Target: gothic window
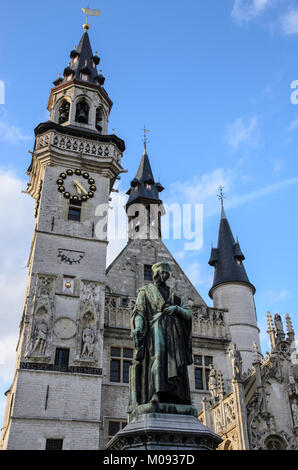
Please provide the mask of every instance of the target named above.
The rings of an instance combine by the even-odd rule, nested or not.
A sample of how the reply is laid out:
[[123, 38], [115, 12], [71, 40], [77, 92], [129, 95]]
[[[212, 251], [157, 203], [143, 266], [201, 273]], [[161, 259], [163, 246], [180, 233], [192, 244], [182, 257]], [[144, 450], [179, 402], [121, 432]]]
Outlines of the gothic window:
[[121, 307], [128, 307], [128, 298], [121, 298]]
[[81, 123], [88, 124], [89, 116], [89, 107], [85, 100], [82, 100], [78, 102], [76, 108], [76, 114], [75, 119], [76, 121]]
[[55, 360], [55, 365], [63, 367], [67, 367], [69, 363], [69, 349], [57, 348], [56, 347]]
[[61, 104], [59, 108], [59, 118], [58, 120], [59, 124], [62, 124], [68, 121], [69, 117], [70, 106], [69, 102], [64, 99]]
[[69, 208], [68, 216], [68, 220], [76, 221], [80, 222], [81, 214], [81, 201], [70, 201]]
[[96, 115], [95, 126], [97, 130], [101, 133], [102, 131], [102, 125], [103, 121], [101, 108], [97, 108], [96, 111]]
[[210, 367], [213, 363], [213, 357], [209, 356], [195, 355], [194, 358], [194, 363], [195, 367], [194, 370], [195, 384], [195, 388], [198, 390], [207, 390], [209, 389], [208, 385], [210, 372]]
[[128, 424], [126, 420], [112, 420], [108, 422], [108, 437], [111, 438], [115, 435]]
[[46, 442], [46, 446], [45, 450], [62, 450], [63, 448], [63, 439], [47, 439]]
[[144, 281], [153, 281], [151, 265], [144, 265]]
[[110, 381], [112, 382], [125, 383], [129, 383], [129, 368], [132, 363], [133, 355], [133, 349], [117, 347], [111, 347], [111, 351], [110, 374]]

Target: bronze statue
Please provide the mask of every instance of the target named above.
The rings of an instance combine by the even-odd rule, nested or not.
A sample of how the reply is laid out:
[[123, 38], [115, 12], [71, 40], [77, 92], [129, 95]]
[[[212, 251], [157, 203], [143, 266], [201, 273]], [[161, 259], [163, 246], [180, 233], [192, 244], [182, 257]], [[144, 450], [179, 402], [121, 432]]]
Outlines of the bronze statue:
[[160, 262], [152, 267], [153, 278], [154, 282], [140, 289], [138, 295], [131, 319], [131, 328], [136, 350], [135, 364], [130, 367], [130, 401], [128, 409], [129, 413], [141, 405], [175, 404], [180, 405], [191, 405], [191, 401], [187, 366], [192, 364], [192, 314], [182, 302], [181, 297], [170, 287], [166, 283], [170, 275], [170, 267], [168, 263]]

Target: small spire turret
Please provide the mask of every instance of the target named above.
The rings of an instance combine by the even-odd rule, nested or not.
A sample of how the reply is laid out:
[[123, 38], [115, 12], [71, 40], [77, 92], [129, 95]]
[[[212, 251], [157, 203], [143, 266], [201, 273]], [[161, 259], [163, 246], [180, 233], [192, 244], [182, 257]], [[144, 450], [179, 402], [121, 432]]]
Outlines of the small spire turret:
[[221, 217], [218, 238], [217, 248], [211, 248], [211, 254], [209, 264], [215, 268], [213, 284], [209, 294], [212, 299], [212, 292], [214, 288], [220, 284], [230, 282], [240, 282], [249, 284], [255, 293], [255, 288], [249, 281], [243, 262], [245, 259], [240, 247], [239, 241], [235, 242], [225, 211], [223, 202], [225, 198], [222, 185], [219, 189], [218, 196], [221, 202]]

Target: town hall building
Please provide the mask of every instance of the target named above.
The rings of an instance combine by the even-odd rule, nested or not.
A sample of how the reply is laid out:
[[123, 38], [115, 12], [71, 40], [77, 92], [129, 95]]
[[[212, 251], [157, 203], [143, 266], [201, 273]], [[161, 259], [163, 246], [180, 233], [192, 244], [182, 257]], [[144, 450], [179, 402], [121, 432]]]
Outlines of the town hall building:
[[209, 292], [210, 300], [204, 300], [163, 243], [161, 226], [163, 212], [162, 194], [165, 189], [154, 177], [146, 145], [127, 193], [128, 243], [107, 269], [107, 229], [97, 230], [100, 217], [106, 222], [106, 213], [98, 214], [98, 207], [108, 207], [114, 186], [124, 171], [122, 161], [125, 145], [124, 141], [108, 129], [108, 122], [113, 103], [104, 87], [105, 78], [98, 70], [100, 59], [92, 50], [86, 23], [79, 45], [70, 52], [71, 61], [54, 83], [48, 102], [49, 120], [35, 127], [35, 142], [30, 166], [26, 172], [29, 178], [28, 192], [35, 200], [35, 223], [28, 264], [28, 279], [16, 353], [15, 373], [10, 388], [6, 391], [7, 404], [1, 432], [0, 449], [35, 450], [49, 449], [90, 450], [104, 449], [111, 438], [127, 425], [127, 410], [129, 387], [129, 369], [134, 357], [134, 347], [130, 332], [130, 318], [139, 289], [152, 281], [151, 265], [164, 260], [171, 266], [170, 286], [180, 293], [193, 315], [193, 363], [189, 368], [189, 378], [193, 405], [198, 409], [198, 419], [223, 438], [219, 448], [224, 450], [277, 449], [298, 449], [298, 365], [293, 327], [289, 315], [284, 318], [268, 313], [268, 331], [271, 349], [264, 357], [261, 352], [259, 330], [254, 299], [255, 288], [245, 269], [243, 252], [234, 237], [223, 204], [221, 208], [217, 248], [212, 248], [209, 263], [214, 269], [214, 280]]

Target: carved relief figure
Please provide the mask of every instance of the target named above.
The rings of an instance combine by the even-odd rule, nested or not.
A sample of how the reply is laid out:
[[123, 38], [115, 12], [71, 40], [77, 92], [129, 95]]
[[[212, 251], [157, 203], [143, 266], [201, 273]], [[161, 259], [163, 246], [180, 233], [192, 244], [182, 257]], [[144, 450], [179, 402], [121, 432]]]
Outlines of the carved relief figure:
[[83, 347], [81, 355], [83, 356], [85, 355], [89, 357], [93, 356], [94, 355], [95, 343], [95, 334], [93, 330], [93, 329], [88, 326], [87, 327], [83, 329], [82, 337]]
[[212, 401], [215, 401], [218, 397], [217, 381], [217, 377], [216, 370], [213, 368], [212, 367], [209, 376], [209, 378], [208, 387], [211, 394]]
[[37, 352], [42, 355], [46, 354], [45, 353], [47, 342], [48, 324], [43, 320], [38, 323], [37, 324], [35, 328], [34, 337], [35, 339], [32, 351], [32, 353]]
[[233, 378], [238, 381], [241, 377], [242, 371], [242, 359], [240, 351], [237, 350], [236, 345], [235, 343], [232, 343], [232, 347], [230, 351], [230, 355], [232, 364], [232, 370]]
[[293, 418], [294, 426], [295, 428], [298, 427], [298, 406], [297, 399], [295, 399], [292, 404], [291, 406]]
[[280, 315], [279, 314], [275, 314], [274, 319], [274, 321], [276, 332], [277, 337], [282, 337], [284, 336], [284, 332], [282, 320]]

